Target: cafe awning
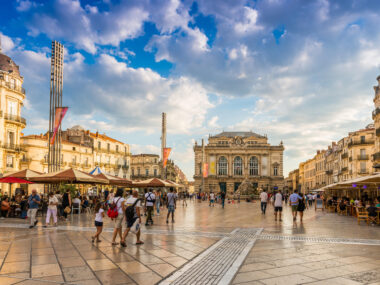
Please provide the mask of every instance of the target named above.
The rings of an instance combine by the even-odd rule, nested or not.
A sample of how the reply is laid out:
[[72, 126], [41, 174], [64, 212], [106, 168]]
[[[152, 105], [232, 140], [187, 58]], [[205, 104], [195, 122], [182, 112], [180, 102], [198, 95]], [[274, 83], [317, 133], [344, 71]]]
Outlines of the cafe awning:
[[30, 178], [30, 181], [37, 183], [50, 184], [68, 183], [71, 184], [108, 184], [108, 180], [96, 177], [92, 175], [86, 173], [82, 171], [70, 168], [70, 169], [63, 170], [45, 174], [40, 175], [36, 177]]
[[150, 178], [152, 179], [147, 179], [142, 181], [134, 182], [133, 181], [133, 186], [138, 187], [175, 187], [173, 184], [161, 179], [155, 178]]
[[28, 180], [31, 178], [36, 177], [42, 175], [42, 173], [28, 169], [24, 169], [24, 170], [8, 173], [3, 176], [4, 177], [12, 177], [19, 178], [23, 179]]
[[107, 174], [101, 173], [94, 176], [97, 178], [104, 179], [108, 180], [110, 185], [122, 186], [129, 187], [127, 186], [132, 186], [132, 181], [114, 176]]

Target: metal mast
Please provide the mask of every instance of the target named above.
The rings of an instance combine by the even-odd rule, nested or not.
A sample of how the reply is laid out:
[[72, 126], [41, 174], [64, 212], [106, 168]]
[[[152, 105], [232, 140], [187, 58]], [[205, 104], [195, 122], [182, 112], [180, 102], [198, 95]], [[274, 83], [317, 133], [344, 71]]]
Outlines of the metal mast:
[[166, 166], [165, 168], [163, 164], [164, 158], [164, 148], [166, 148], [166, 114], [164, 111], [162, 114], [162, 127], [161, 144], [161, 152], [162, 170], [161, 177], [162, 179], [166, 179]]
[[63, 60], [64, 48], [62, 44], [56, 41], [52, 41], [51, 70], [50, 93], [50, 105], [49, 122], [48, 143], [49, 147], [48, 158], [48, 169], [49, 173], [60, 170], [61, 162], [61, 150], [62, 144], [61, 127], [59, 127], [54, 144], [50, 144], [50, 140], [53, 135], [55, 122], [56, 108], [58, 107], [62, 107], [62, 100], [63, 78]]

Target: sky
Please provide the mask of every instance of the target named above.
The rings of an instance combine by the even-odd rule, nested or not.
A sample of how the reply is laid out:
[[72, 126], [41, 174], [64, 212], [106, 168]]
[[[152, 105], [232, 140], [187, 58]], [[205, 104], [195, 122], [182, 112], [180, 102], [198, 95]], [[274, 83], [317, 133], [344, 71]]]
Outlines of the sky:
[[56, 40], [65, 45], [63, 104], [70, 108], [63, 122], [64, 128], [79, 124], [85, 128], [103, 133], [130, 144], [132, 153], [160, 153], [161, 112], [166, 112], [168, 124], [167, 145], [173, 148], [171, 156], [191, 181], [194, 171], [194, 142], [223, 131], [251, 131], [267, 135], [270, 143], [277, 146], [282, 140], [285, 146], [284, 159], [284, 174], [298, 167], [299, 163], [313, 156], [317, 149], [322, 149], [351, 132], [372, 123], [372, 116], [375, 79], [380, 73], [380, 1], [362, 0], [331, 1], [327, 0], [220, 0], [216, 1], [142, 0], [95, 0], [91, 1], [65, 0], [40, 1], [26, 0], [0, 0], [0, 30], [3, 51], [17, 63], [24, 78], [24, 86], [27, 92], [22, 114], [28, 121], [24, 134], [45, 133], [48, 127], [51, 40]]

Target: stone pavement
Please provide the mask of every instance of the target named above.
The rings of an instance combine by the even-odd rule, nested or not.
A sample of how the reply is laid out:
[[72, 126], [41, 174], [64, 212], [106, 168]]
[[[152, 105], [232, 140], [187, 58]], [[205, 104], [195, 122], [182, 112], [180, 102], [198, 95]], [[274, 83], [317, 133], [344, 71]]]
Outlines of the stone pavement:
[[155, 225], [148, 228], [143, 227], [142, 237], [146, 244], [139, 246], [134, 245], [135, 237], [131, 234], [127, 240], [128, 248], [114, 247], [110, 245], [112, 234], [112, 222], [106, 219], [102, 242], [94, 245], [90, 242], [93, 231], [93, 218], [88, 215], [74, 215], [68, 223], [60, 223], [58, 228], [46, 228], [38, 227], [29, 231], [25, 222], [17, 219], [0, 220], [0, 284], [206, 284], [370, 284], [380, 284], [380, 228], [376, 226], [358, 225], [354, 218], [319, 212], [315, 213], [313, 209], [306, 210], [303, 224], [292, 222], [290, 208], [285, 206], [283, 222], [274, 222], [273, 208], [269, 205], [266, 216], [260, 214], [259, 203], [228, 204], [224, 210], [218, 206], [211, 208], [205, 203], [201, 204], [190, 202], [187, 208], [179, 206], [176, 212], [176, 223], [167, 225], [165, 221], [166, 210], [159, 216], [154, 217]]

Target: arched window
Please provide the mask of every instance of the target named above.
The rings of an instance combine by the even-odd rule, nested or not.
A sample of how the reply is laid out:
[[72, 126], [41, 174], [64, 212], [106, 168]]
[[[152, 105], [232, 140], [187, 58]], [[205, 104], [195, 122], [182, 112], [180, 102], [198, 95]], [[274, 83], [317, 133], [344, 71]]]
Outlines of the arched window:
[[273, 174], [274, 176], [278, 176], [279, 174], [278, 175], [279, 166], [276, 162], [273, 166]]
[[223, 156], [221, 156], [218, 161], [218, 175], [227, 175], [228, 169], [227, 159]]
[[251, 157], [249, 161], [249, 175], [252, 176], [257, 176], [258, 174], [258, 161], [257, 157]]
[[132, 176], [136, 175], [135, 174], [135, 170], [136, 169], [132, 168]]
[[234, 159], [233, 166], [234, 171], [234, 175], [241, 175], [243, 174], [242, 167], [243, 166], [242, 159], [240, 156], [236, 156]]

